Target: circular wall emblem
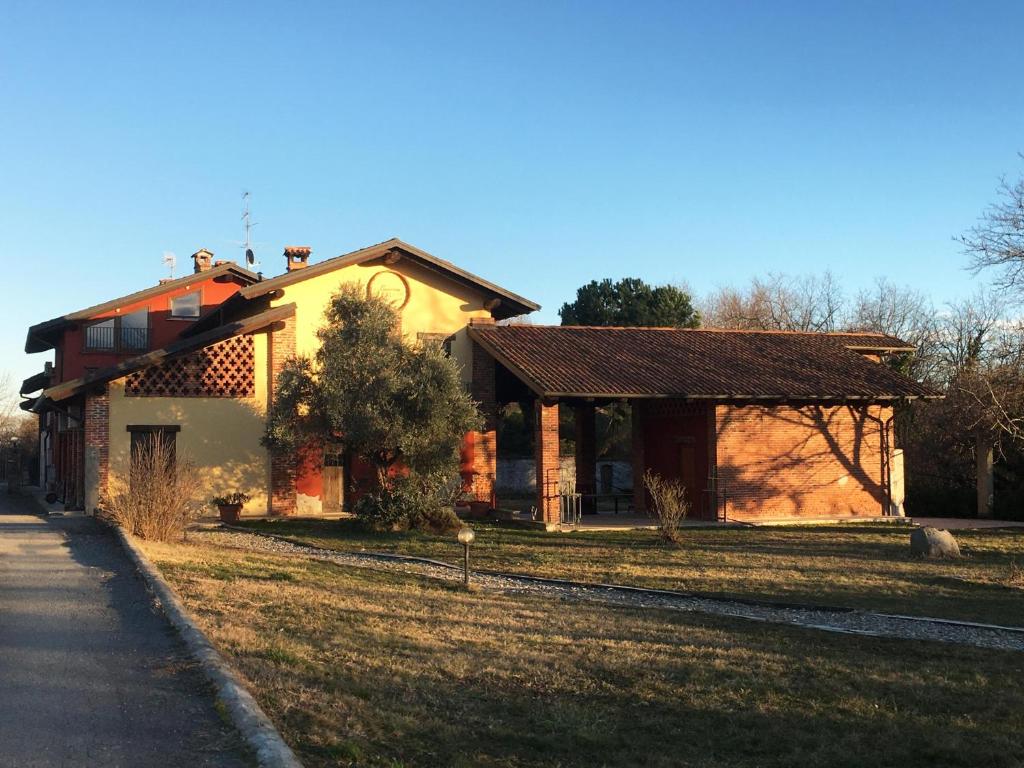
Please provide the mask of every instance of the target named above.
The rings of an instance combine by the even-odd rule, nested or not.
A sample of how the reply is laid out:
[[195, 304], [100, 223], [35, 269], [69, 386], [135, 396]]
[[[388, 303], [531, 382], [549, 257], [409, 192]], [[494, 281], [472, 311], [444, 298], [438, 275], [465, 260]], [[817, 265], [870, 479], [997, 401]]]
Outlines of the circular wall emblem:
[[410, 297], [410, 289], [405, 277], [396, 272], [386, 270], [375, 273], [367, 283], [367, 295], [379, 298], [391, 304], [395, 309], [400, 310], [404, 308]]

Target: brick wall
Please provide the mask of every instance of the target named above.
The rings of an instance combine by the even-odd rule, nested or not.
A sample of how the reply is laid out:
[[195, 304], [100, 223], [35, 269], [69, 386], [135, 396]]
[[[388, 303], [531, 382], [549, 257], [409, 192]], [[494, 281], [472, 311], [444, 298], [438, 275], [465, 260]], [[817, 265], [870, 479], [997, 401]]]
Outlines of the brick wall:
[[560, 520], [560, 481], [559, 404], [545, 405], [539, 398], [535, 403], [535, 452], [537, 487], [537, 507], [539, 515], [546, 523], [557, 524]]
[[766, 407], [750, 405], [746, 406], [717, 406], [716, 412], [718, 496], [729, 518], [803, 516], [807, 517], [874, 516], [882, 514], [886, 496], [883, 481], [882, 424], [892, 416], [892, 407], [870, 406], [797, 407], [793, 406]]
[[105, 387], [102, 392], [91, 393], [86, 396], [83, 410], [84, 458], [84, 508], [87, 513], [93, 513], [100, 505], [108, 490], [109, 466], [109, 421], [110, 403], [108, 391]]
[[[270, 459], [270, 513], [276, 515], [291, 515], [295, 513], [296, 503], [296, 483], [297, 461], [296, 456], [272, 452]], [[286, 361], [295, 355], [295, 318], [291, 317], [286, 319], [268, 335], [268, 406], [273, 400], [277, 377], [283, 369]]]
[[497, 470], [497, 413], [495, 379], [495, 362], [492, 356], [478, 344], [473, 341], [472, 350], [470, 391], [484, 419], [483, 430], [468, 434], [463, 445], [468, 455], [468, 476], [463, 477], [474, 499], [494, 503], [494, 488]]

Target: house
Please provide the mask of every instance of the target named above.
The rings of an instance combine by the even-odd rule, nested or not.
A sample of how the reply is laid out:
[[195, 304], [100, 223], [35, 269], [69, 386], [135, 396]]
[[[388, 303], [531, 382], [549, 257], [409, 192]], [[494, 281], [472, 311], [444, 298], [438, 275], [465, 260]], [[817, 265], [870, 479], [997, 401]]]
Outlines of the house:
[[[277, 374], [290, 356], [313, 354], [326, 303], [342, 283], [355, 282], [394, 304], [407, 342], [444, 344], [485, 417], [483, 430], [466, 436], [462, 449], [463, 486], [478, 500], [495, 505], [497, 426], [503, 403], [529, 403], [534, 412], [538, 515], [551, 525], [559, 522], [565, 485], [559, 469], [558, 408], [572, 409], [577, 435], [575, 491], [596, 507], [594, 409], [612, 402], [628, 403], [632, 412], [634, 476], [649, 468], [684, 481], [696, 514], [712, 519], [793, 516], [877, 516], [900, 513], [902, 468], [891, 428], [896, 404], [933, 394], [880, 363], [885, 356], [913, 351], [899, 340], [872, 334], [783, 334], [705, 330], [574, 328], [498, 324], [540, 308], [535, 303], [400, 240], [394, 239], [313, 264], [309, 247], [285, 248], [285, 273], [268, 280], [231, 264], [214, 263], [208, 250], [196, 253], [194, 274], [29, 328], [26, 352], [54, 351], [54, 363], [24, 383], [25, 407], [40, 415], [44, 482], [68, 507], [93, 511], [114, 478], [125, 478], [133, 449], [147, 436], [159, 435], [197, 465], [209, 496], [238, 489], [251, 495], [247, 514], [312, 515], [341, 511], [372, 481], [367, 468], [337, 444], [315, 445], [295, 456], [272, 454], [260, 445]], [[637, 482], [632, 505], [641, 512], [649, 503]]]
[[[84, 381], [143, 354], [172, 345], [184, 329], [192, 325], [203, 313], [219, 306], [242, 287], [257, 282], [259, 276], [230, 262], [214, 261], [212, 252], [203, 249], [194, 254], [194, 273], [179, 279], [163, 279], [156, 286], [30, 326], [25, 345], [26, 353], [52, 352], [54, 360], [46, 363], [43, 370], [23, 382], [19, 392], [24, 396], [74, 382]], [[75, 389], [72, 393], [55, 397], [36, 397], [24, 402], [22, 407], [40, 414], [40, 483], [69, 509], [95, 508], [98, 467], [93, 451], [98, 441], [95, 420], [86, 418], [86, 390]]]
[[[460, 359], [469, 343], [464, 330], [472, 319], [502, 319], [535, 311], [539, 305], [396, 239], [311, 265], [309, 247], [285, 248], [285, 274], [265, 280], [232, 264], [211, 265], [209, 251], [197, 252], [193, 275], [30, 327], [26, 352], [54, 351], [55, 363], [23, 383], [22, 395], [35, 395], [23, 405], [41, 416], [45, 486], [70, 508], [93, 511], [113, 479], [126, 477], [132, 453], [146, 436], [159, 434], [194, 463], [203, 476], [207, 497], [237, 489], [252, 496], [247, 513], [310, 514], [336, 511], [346, 505], [345, 491], [366, 475], [365, 468], [348, 460], [340, 446], [323, 446], [300, 457], [272, 456], [260, 443], [277, 373], [290, 356], [314, 352], [325, 306], [340, 284], [357, 281], [370, 293], [388, 298], [399, 310], [403, 334], [409, 342], [446, 343]], [[192, 297], [189, 316], [175, 309], [185, 295]]]
[[[575, 492], [592, 505], [600, 495], [595, 476], [595, 408], [615, 402], [628, 404], [632, 417], [633, 509], [644, 513], [650, 502], [639, 479], [646, 470], [683, 481], [693, 516], [708, 520], [763, 521], [767, 519], [873, 517], [903, 514], [903, 453], [894, 446], [894, 407], [910, 400], [937, 396], [931, 390], [902, 376], [882, 363], [888, 355], [913, 353], [913, 346], [881, 334], [837, 334], [705, 329], [503, 326], [471, 324], [468, 334], [473, 344], [472, 372], [484, 413], [495, 414], [502, 403], [532, 401], [538, 510], [546, 523], [559, 523], [565, 484], [559, 466], [559, 408], [572, 408], [575, 431]], [[486, 476], [491, 467], [479, 466], [477, 475]]]

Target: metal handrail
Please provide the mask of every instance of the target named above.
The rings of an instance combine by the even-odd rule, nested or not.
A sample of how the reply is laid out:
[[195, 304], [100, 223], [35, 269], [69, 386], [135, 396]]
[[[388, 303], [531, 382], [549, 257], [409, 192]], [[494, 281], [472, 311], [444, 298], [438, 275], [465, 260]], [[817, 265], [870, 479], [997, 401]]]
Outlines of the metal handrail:
[[130, 351], [146, 351], [149, 347], [150, 331], [149, 327], [130, 327], [115, 325], [92, 325], [85, 328], [85, 347], [89, 350]]

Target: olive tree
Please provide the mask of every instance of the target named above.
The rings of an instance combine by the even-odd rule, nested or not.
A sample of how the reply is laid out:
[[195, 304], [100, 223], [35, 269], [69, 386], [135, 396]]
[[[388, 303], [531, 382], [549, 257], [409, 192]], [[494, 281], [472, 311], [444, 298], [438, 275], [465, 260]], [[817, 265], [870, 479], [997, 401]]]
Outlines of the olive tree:
[[297, 452], [312, 443], [340, 440], [350, 454], [366, 461], [375, 469], [377, 486], [360, 508], [370, 517], [385, 523], [418, 522], [413, 517], [444, 505], [443, 495], [457, 491], [458, 453], [462, 438], [469, 431], [479, 428], [481, 422], [476, 406], [462, 385], [457, 367], [438, 346], [406, 344], [400, 333], [397, 311], [382, 299], [367, 296], [358, 284], [344, 284], [331, 299], [318, 335], [320, 345], [314, 356], [289, 359], [278, 378], [263, 443], [275, 451]]

